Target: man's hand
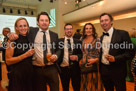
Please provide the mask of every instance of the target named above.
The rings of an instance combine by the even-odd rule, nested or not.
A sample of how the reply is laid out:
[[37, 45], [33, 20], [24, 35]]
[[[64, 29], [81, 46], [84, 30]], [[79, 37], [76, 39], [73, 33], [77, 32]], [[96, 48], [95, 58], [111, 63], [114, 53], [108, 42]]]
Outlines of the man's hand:
[[54, 53], [50, 58], [50, 61], [53, 62], [57, 61], [57, 57]]
[[76, 55], [71, 55], [70, 58], [71, 61], [75, 61], [78, 60], [78, 56]]
[[15, 33], [10, 33], [8, 38], [9, 38], [10, 41], [13, 41], [19, 38], [17, 34]]
[[111, 55], [107, 54], [106, 56], [105, 54], [105, 58], [110, 62], [115, 62], [115, 57]]

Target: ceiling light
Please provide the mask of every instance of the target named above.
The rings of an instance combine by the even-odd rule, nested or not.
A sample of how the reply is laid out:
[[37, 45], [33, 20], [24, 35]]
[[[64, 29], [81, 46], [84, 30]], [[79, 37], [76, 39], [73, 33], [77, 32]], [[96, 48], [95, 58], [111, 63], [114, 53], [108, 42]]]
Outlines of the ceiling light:
[[100, 1], [99, 4], [100, 6], [103, 5], [104, 1]]
[[51, 3], [53, 3], [53, 0], [50, 0]]
[[10, 13], [13, 13], [13, 11], [10, 7]]
[[25, 15], [27, 15], [28, 14], [26, 9], [25, 11]]
[[3, 13], [7, 12], [6, 11], [4, 7], [3, 9]]
[[64, 3], [67, 4], [67, 2]]
[[33, 11], [31, 11], [31, 15], [34, 15]]
[[18, 9], [18, 14], [21, 14], [20, 9]]

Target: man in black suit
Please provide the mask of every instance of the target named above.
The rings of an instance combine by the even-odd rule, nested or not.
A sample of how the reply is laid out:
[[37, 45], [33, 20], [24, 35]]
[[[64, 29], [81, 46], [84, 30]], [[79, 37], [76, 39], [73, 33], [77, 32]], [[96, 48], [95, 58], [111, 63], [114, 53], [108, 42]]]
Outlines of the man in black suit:
[[81, 43], [78, 39], [74, 39], [72, 36], [73, 30], [73, 26], [71, 24], [67, 23], [64, 27], [65, 35], [65, 37], [60, 39], [59, 38], [58, 47], [61, 51], [61, 54], [58, 60], [59, 66], [60, 64], [61, 71], [60, 75], [63, 89], [63, 91], [69, 91], [69, 88], [70, 78], [71, 80], [74, 91], [80, 91], [80, 79], [81, 81], [80, 73], [79, 60], [82, 58]]
[[[58, 35], [55, 33], [49, 30], [50, 18], [46, 12], [42, 12], [38, 15], [37, 20], [39, 28], [30, 28], [30, 30], [28, 34], [28, 39], [30, 43], [34, 43], [36, 45], [34, 46], [35, 52], [35, 56], [34, 54], [35, 59], [33, 60], [34, 70], [34, 75], [33, 73], [34, 78], [33, 81], [34, 79], [33, 91], [45, 91], [47, 90], [46, 85], [48, 84], [50, 88], [50, 91], [59, 91], [59, 84], [58, 71], [56, 67], [55, 62], [56, 61], [58, 56], [59, 56], [59, 52], [58, 54], [56, 53], [55, 55], [55, 46], [52, 45], [55, 44], [58, 39]], [[50, 65], [46, 57], [47, 52], [48, 53], [50, 53], [53, 55], [49, 58], [50, 60]], [[43, 46], [40, 45], [38, 44], [43, 44]], [[51, 47], [50, 45], [51, 43]]]
[[2, 33], [4, 36], [4, 41], [2, 43], [2, 47], [0, 47], [0, 51], [2, 51], [2, 60], [0, 62], [0, 80], [2, 80], [2, 73], [1, 66], [1, 62], [4, 62], [5, 60], [5, 54], [6, 44], [8, 40], [7, 34], [10, 33], [10, 28], [6, 27], [4, 28], [3, 29]]
[[[104, 31], [102, 36], [101, 37], [101, 47], [102, 45], [100, 52], [100, 71], [102, 79], [102, 81], [106, 90], [107, 91], [114, 91], [114, 86], [116, 89], [116, 91], [126, 91], [126, 82], [125, 80], [127, 71], [126, 68], [126, 62], [127, 60], [131, 60], [134, 56], [135, 53], [134, 52], [133, 44], [131, 42], [128, 32], [122, 30], [116, 29], [112, 27], [113, 23], [113, 19], [111, 15], [107, 13], [103, 13], [100, 17], [100, 21], [101, 27], [102, 27]], [[128, 46], [129, 45], [131, 46]]]
[[[31, 27], [29, 31], [27, 36], [30, 44], [32, 48], [34, 46], [35, 53], [33, 59], [33, 91], [47, 91], [47, 89], [46, 85], [48, 84], [50, 88], [50, 91], [59, 91], [59, 85], [58, 70], [56, 66], [56, 62], [58, 57], [60, 53], [59, 51], [57, 52], [56, 53], [56, 49], [55, 45], [58, 40], [58, 34], [55, 33], [49, 30], [50, 18], [47, 12], [42, 12], [38, 15], [37, 20], [37, 21], [39, 28], [37, 28]], [[10, 34], [9, 39], [11, 40], [15, 40], [14, 35], [15, 34]], [[49, 52], [51, 55], [48, 60], [46, 57]]]
[[7, 28], [3, 28], [3, 32], [2, 32], [4, 36], [4, 41], [2, 42], [2, 46], [4, 46], [0, 48], [0, 51], [2, 51], [2, 57], [4, 62], [5, 60], [5, 54], [6, 44], [8, 40], [8, 38], [7, 34], [11, 32], [10, 29], [11, 28], [5, 27]]
[[78, 39], [80, 39], [82, 35], [83, 34], [80, 34], [81, 29], [77, 29], [73, 37], [73, 38]]

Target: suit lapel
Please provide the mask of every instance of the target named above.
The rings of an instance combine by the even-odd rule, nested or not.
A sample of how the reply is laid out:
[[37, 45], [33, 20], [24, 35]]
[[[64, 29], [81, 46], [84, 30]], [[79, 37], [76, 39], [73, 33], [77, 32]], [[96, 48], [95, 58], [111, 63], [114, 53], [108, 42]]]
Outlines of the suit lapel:
[[34, 43], [34, 41], [38, 31], [39, 31], [39, 28], [30, 28], [30, 32], [27, 36], [28, 39], [30, 43]]
[[[50, 41], [52, 44], [53, 40], [52, 39], [53, 37], [52, 37], [53, 36], [50, 30], [49, 29]], [[52, 37], [52, 38], [51, 38]]]
[[[111, 45], [115, 43], [117, 37], [116, 36], [117, 30], [115, 29], [113, 29], [113, 35], [112, 33], [111, 43], [110, 41]], [[110, 46], [109, 53], [110, 54], [111, 54], [111, 50], [112, 50]]]
[[113, 35], [112, 33], [111, 43], [115, 43], [116, 38], [116, 34], [117, 30], [113, 29]]
[[33, 34], [33, 40], [34, 38], [33, 43], [35, 39], [38, 31], [39, 31], [39, 28], [35, 29], [35, 32]]

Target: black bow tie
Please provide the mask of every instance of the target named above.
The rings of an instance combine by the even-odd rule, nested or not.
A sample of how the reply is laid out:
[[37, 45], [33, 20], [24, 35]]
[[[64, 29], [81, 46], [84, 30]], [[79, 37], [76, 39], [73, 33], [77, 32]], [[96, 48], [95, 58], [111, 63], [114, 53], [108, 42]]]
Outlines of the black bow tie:
[[103, 36], [109, 36], [109, 33], [104, 33], [103, 31]]

